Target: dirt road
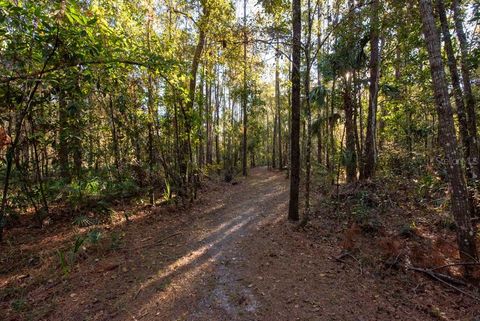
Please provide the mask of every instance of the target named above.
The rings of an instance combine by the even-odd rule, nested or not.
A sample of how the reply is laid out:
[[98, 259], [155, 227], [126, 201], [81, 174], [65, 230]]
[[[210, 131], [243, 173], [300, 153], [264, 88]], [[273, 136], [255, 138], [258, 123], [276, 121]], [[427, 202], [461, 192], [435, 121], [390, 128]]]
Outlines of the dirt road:
[[[166, 231], [163, 224], [157, 226], [156, 222], [134, 222], [140, 226], [127, 230], [122, 251], [100, 261], [92, 267], [85, 265], [88, 270], [82, 270], [68, 282], [72, 291], [57, 302], [52, 318], [56, 320], [233, 320], [254, 320], [259, 318], [264, 299], [256, 293], [255, 284], [256, 278], [249, 275], [252, 261], [245, 251], [246, 247], [255, 249], [252, 236], [265, 225], [279, 220], [285, 213], [287, 201], [287, 181], [282, 173], [273, 173], [264, 169], [252, 170], [250, 177], [236, 185], [224, 185], [212, 192], [193, 209], [188, 218], [182, 220], [181, 213], [175, 226]], [[138, 239], [145, 240], [139, 244]]]
[[[269, 171], [265, 168], [251, 170], [250, 176], [236, 184], [216, 183], [203, 193], [191, 210], [177, 210], [173, 207], [145, 211], [145, 215], [137, 214], [130, 223], [111, 228], [108, 233], [121, 239], [120, 246], [115, 249], [88, 251], [86, 257], [79, 261], [68, 276], [63, 277], [56, 267], [52, 272], [54, 276], [36, 277], [38, 285], [30, 284], [27, 288], [32, 289], [25, 298], [28, 303], [21, 320], [102, 320], [217, 321], [230, 320], [286, 321], [297, 320], [311, 321], [424, 320], [470, 320], [473, 313], [471, 300], [463, 298], [455, 302], [454, 317], [445, 317], [439, 298], [446, 300], [451, 296], [446, 290], [429, 282], [424, 283], [419, 275], [385, 271], [382, 267], [362, 269], [368, 263], [353, 259], [340, 262], [334, 258], [341, 252], [341, 234], [338, 224], [316, 212], [307, 231], [297, 231], [286, 219], [288, 200], [288, 181], [283, 173]], [[5, 320], [19, 320], [11, 310]]]

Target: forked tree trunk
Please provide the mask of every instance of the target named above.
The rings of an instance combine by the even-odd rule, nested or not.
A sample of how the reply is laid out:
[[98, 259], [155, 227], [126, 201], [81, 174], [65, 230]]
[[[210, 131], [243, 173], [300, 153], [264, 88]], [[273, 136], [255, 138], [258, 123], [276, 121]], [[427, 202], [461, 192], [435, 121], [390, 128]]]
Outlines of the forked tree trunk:
[[[478, 255], [475, 241], [476, 233], [471, 221], [468, 196], [465, 182], [462, 171], [460, 159], [457, 150], [457, 141], [456, 137], [452, 110], [449, 99], [445, 74], [442, 60], [439, 34], [434, 19], [431, 0], [420, 0], [420, 10], [423, 26], [423, 31], [428, 52], [437, 112], [439, 120], [439, 125], [440, 137], [447, 163], [447, 171], [451, 189], [451, 209], [457, 225], [457, 239], [461, 260], [465, 262], [471, 262], [477, 259]], [[468, 275], [469, 269], [466, 269]]]

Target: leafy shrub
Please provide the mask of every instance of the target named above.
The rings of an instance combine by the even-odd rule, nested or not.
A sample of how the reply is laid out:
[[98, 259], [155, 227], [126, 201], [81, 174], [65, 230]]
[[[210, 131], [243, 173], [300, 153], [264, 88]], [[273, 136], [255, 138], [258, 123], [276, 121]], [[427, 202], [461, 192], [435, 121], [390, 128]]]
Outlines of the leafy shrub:
[[388, 174], [392, 174], [397, 176], [401, 176], [414, 177], [422, 175], [426, 170], [427, 161], [426, 156], [418, 153], [410, 153], [400, 149], [390, 148], [386, 148], [386, 150], [380, 155], [379, 160], [379, 167]]
[[435, 176], [428, 172], [426, 172], [421, 175], [417, 181], [416, 193], [418, 197], [423, 198], [421, 199], [427, 198], [436, 190], [440, 187], [441, 181], [438, 177]]

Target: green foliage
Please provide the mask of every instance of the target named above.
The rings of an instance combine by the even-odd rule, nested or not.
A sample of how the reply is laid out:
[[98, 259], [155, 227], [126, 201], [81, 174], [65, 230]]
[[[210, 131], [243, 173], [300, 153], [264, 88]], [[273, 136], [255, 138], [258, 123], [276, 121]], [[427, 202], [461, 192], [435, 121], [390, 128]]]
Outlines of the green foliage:
[[428, 172], [425, 172], [424, 174], [420, 176], [418, 180], [416, 180], [416, 193], [419, 198], [423, 199], [428, 198], [440, 187], [441, 183], [441, 182], [440, 178]]
[[171, 200], [172, 195], [170, 183], [166, 180], [165, 181], [165, 189], [163, 195], [163, 199], [168, 202], [169, 201]]
[[96, 229], [94, 230], [92, 230], [88, 233], [86, 238], [90, 244], [94, 245], [98, 244], [102, 236], [102, 234], [100, 230]]
[[[67, 201], [77, 212], [82, 206], [87, 205], [96, 200], [97, 208], [101, 213], [110, 214], [111, 210], [106, 199], [117, 197], [126, 197], [140, 193], [140, 189], [135, 181], [131, 178], [123, 178], [117, 181], [111, 181], [106, 177], [93, 176], [83, 179], [75, 179], [68, 183], [64, 180], [60, 179], [56, 179], [46, 182], [45, 190], [50, 201]], [[91, 225], [95, 222], [89, 222], [87, 217], [79, 216], [74, 221], [74, 225], [85, 226]], [[16, 202], [28, 202], [28, 200], [19, 200], [24, 196], [18, 195], [20, 199]]]
[[91, 226], [95, 224], [94, 220], [85, 215], [78, 215], [80, 216], [76, 216], [73, 221], [73, 224], [80, 227], [87, 227]]
[[95, 229], [90, 231], [85, 235], [80, 235], [76, 237], [74, 242], [71, 247], [64, 250], [61, 249], [57, 250], [57, 254], [59, 261], [60, 269], [64, 275], [68, 275], [71, 271], [73, 266], [76, 262], [79, 256], [86, 249], [88, 245], [93, 246], [97, 246], [102, 238], [102, 234], [100, 230]]
[[75, 254], [78, 253], [78, 252], [85, 241], [87, 239], [83, 237], [81, 237], [80, 236], [76, 238], [72, 251], [74, 255]]
[[64, 251], [60, 250], [58, 250], [57, 253], [58, 256], [61, 269], [64, 275], [68, 275], [70, 271], [70, 266], [68, 262], [67, 261], [66, 253]]
[[356, 162], [356, 155], [353, 151], [349, 151], [345, 149], [342, 149], [341, 158], [341, 163], [343, 166], [347, 166], [352, 164]]
[[381, 84], [380, 89], [387, 97], [393, 99], [397, 99], [401, 98], [401, 92], [399, 87], [394, 85], [386, 84]]
[[409, 153], [405, 151], [400, 150], [388, 149], [388, 153], [386, 152], [382, 154], [379, 160], [379, 166], [385, 173], [395, 175], [399, 175], [403, 177], [417, 177], [422, 175], [427, 169], [427, 163], [425, 155], [418, 153]]
[[353, 216], [354, 214], [355, 220], [359, 223], [364, 223], [369, 219], [370, 209], [367, 200], [369, 196], [367, 191], [360, 191], [357, 196], [357, 201], [352, 211]]
[[[291, 7], [287, 0], [259, 0], [254, 14], [250, 13], [245, 26], [237, 21], [235, 3], [229, 0], [201, 1], [54, 1], [40, 0], [10, 1], [0, 0], [0, 99], [3, 103], [0, 115], [0, 129], [5, 129], [11, 138], [19, 138], [14, 155], [5, 210], [0, 216], [0, 227], [12, 224], [24, 213], [36, 212], [39, 219], [46, 215], [46, 204], [71, 209], [73, 225], [84, 228], [110, 220], [116, 215], [114, 204], [138, 195], [143, 202], [152, 190], [169, 202], [173, 195], [191, 200], [201, 173], [224, 174], [229, 182], [242, 165], [243, 119], [247, 119], [247, 160], [258, 165], [272, 164], [273, 145], [287, 156], [291, 114], [290, 48], [291, 44]], [[313, 164], [315, 183], [328, 193], [340, 167], [359, 162], [352, 151], [345, 152], [341, 117], [345, 94], [350, 93], [356, 122], [357, 158], [364, 152], [370, 69], [367, 63], [372, 32], [379, 29], [381, 50], [381, 77], [377, 118], [379, 169], [385, 174], [418, 179], [415, 195], [423, 199], [439, 187], [444, 166], [431, 163], [437, 152], [439, 134], [427, 55], [415, 4], [400, 2], [380, 2], [378, 26], [369, 2], [319, 2], [310, 3], [320, 13], [312, 12], [313, 25], [308, 27], [307, 10], [303, 10], [302, 40], [312, 39], [311, 47], [303, 46], [302, 51], [312, 56], [311, 84], [317, 83], [306, 97], [312, 104], [313, 154], [318, 134], [322, 134], [323, 149], [328, 151], [328, 164]], [[92, 230], [86, 236], [78, 238], [72, 248], [57, 254], [66, 274], [84, 246], [97, 244], [102, 236], [99, 230]], [[467, 57], [473, 80], [478, 79], [480, 37], [474, 32]], [[361, 196], [353, 212], [360, 220], [369, 215], [368, 203]], [[466, 10], [472, 26], [480, 20], [475, 3], [473, 12]], [[279, 74], [279, 98], [272, 79], [277, 70]], [[7, 176], [3, 160], [0, 167], [0, 181]], [[307, 137], [308, 126], [302, 127], [300, 137]], [[245, 35], [247, 39], [245, 60], [242, 46]], [[205, 155], [208, 150], [213, 159], [207, 164]], [[269, 57], [259, 53], [263, 49], [271, 51]], [[275, 69], [271, 68], [270, 57], [275, 58]], [[306, 144], [301, 140], [303, 159]], [[307, 70], [303, 60], [300, 69]], [[130, 212], [124, 211], [127, 222]], [[246, 102], [246, 114], [241, 110]]]
[[309, 100], [313, 103], [320, 108], [325, 106], [325, 100], [328, 92], [326, 88], [322, 85], [321, 85], [314, 87], [311, 91], [309, 95]]
[[320, 57], [320, 67], [322, 74], [327, 80], [331, 79], [335, 76], [342, 75], [353, 70], [358, 70], [366, 65], [367, 59], [364, 49], [369, 39], [368, 35], [362, 37], [362, 34], [348, 34], [348, 37], [340, 36], [335, 44], [333, 53], [327, 54]]

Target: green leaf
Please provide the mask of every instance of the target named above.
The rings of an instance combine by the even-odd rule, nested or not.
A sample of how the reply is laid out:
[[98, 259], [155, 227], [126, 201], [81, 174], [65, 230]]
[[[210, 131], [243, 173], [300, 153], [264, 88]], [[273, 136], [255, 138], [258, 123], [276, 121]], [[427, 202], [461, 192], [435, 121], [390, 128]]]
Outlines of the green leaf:
[[315, 103], [318, 107], [322, 107], [325, 106], [325, 100], [327, 92], [326, 88], [322, 85], [319, 85], [311, 90], [309, 96], [309, 98], [310, 102]]

